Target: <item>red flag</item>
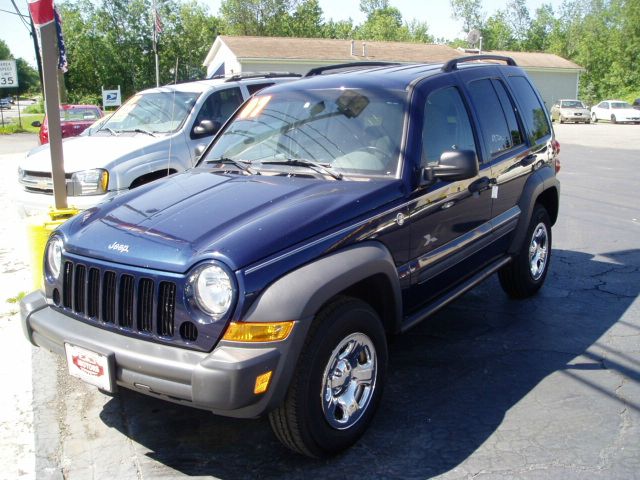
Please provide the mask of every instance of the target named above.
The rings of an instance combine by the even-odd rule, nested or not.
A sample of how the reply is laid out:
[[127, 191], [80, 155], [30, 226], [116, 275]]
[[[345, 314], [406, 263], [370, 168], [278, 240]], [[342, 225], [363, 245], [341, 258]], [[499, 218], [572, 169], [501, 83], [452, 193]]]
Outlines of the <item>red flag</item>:
[[28, 4], [31, 16], [36, 27], [40, 27], [54, 21], [54, 13], [53, 0], [28, 0]]

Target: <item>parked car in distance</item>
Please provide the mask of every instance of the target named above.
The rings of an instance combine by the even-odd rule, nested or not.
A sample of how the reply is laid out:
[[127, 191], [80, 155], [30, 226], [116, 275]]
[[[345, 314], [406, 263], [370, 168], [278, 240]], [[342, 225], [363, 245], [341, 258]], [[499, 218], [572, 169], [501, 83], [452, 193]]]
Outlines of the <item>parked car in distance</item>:
[[561, 99], [551, 107], [551, 114], [552, 121], [559, 121], [559, 123], [571, 122], [578, 123], [590, 123], [591, 119], [590, 112], [581, 101], [573, 99]]
[[640, 110], [640, 98], [636, 98], [632, 104], [632, 106], [635, 110], [636, 109]]
[[4, 98], [0, 99], [0, 109], [11, 109], [12, 105], [10, 101], [8, 99]]
[[[78, 136], [98, 119], [103, 116], [103, 112], [98, 106], [92, 105], [66, 105], [60, 105], [60, 119], [62, 134], [63, 138]], [[30, 125], [40, 128], [39, 133], [39, 142], [41, 146], [49, 142], [49, 136], [48, 119], [46, 114], [42, 122], [36, 120]]]
[[619, 100], [605, 100], [596, 105], [591, 108], [591, 118], [593, 122], [604, 121], [609, 121], [612, 123], [640, 123], [640, 111], [633, 108], [630, 104], [625, 101]]
[[[552, 256], [552, 229], [559, 212], [559, 146], [544, 104], [524, 71], [509, 57], [474, 55], [439, 64], [397, 65], [367, 62], [345, 71], [345, 65], [312, 69], [304, 79], [264, 89], [239, 108], [214, 139], [196, 167], [138, 188], [73, 217], [54, 232], [45, 249], [43, 288], [21, 300], [22, 328], [31, 342], [65, 356], [70, 373], [109, 393], [124, 388], [226, 416], [246, 418], [268, 415], [276, 437], [295, 452], [314, 457], [330, 456], [349, 447], [364, 433], [380, 403], [387, 371], [387, 338], [411, 328], [497, 271], [502, 289], [512, 298], [532, 297], [544, 284]], [[501, 59], [506, 65], [476, 61]], [[56, 364], [50, 364], [50, 375], [56, 375]], [[247, 447], [240, 438], [235, 448]]]
[[[296, 74], [246, 74], [232, 77], [198, 81], [149, 89], [135, 94], [88, 135], [67, 139], [63, 142], [64, 163], [67, 180], [68, 205], [84, 210], [135, 187], [193, 166], [213, 136], [236, 109], [254, 93], [267, 86], [293, 80], [301, 76]], [[53, 202], [53, 184], [51, 176], [51, 160], [48, 148], [38, 147], [27, 154], [18, 171], [19, 181], [23, 188], [17, 200], [20, 215], [30, 215], [48, 212]]]

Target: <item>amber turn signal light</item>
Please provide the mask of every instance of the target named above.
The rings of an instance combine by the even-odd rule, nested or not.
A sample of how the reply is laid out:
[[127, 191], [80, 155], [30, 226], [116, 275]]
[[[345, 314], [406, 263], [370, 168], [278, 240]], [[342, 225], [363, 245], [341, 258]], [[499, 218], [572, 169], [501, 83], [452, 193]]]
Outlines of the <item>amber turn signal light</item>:
[[294, 325], [294, 321], [286, 321], [282, 322], [256, 322], [252, 323], [246, 322], [231, 322], [224, 335], [223, 340], [239, 342], [267, 342], [280, 341], [286, 339], [292, 330]]
[[272, 374], [272, 370], [265, 373], [256, 377], [256, 380], [254, 390], [254, 394], [260, 394], [265, 392], [268, 388]]

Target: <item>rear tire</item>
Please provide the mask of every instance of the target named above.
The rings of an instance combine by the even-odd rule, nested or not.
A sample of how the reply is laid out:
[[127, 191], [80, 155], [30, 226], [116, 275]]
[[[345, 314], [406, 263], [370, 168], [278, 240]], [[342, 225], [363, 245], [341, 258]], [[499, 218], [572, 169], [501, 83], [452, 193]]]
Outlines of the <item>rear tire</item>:
[[504, 291], [512, 298], [520, 299], [532, 296], [541, 288], [546, 278], [550, 264], [552, 241], [550, 219], [547, 211], [542, 205], [537, 204], [534, 209], [525, 239], [519, 252], [511, 262], [499, 271], [499, 280]]
[[611, 115], [611, 122], [612, 124], [616, 124], [617, 123], [617, 119], [616, 119], [615, 115]]
[[369, 305], [362, 301], [351, 297], [339, 297], [318, 313], [309, 332], [283, 405], [269, 414], [270, 424], [277, 438], [290, 449], [307, 456], [318, 458], [325, 457], [345, 450], [358, 440], [370, 423], [381, 398], [387, 363], [387, 347], [385, 333], [379, 316]]

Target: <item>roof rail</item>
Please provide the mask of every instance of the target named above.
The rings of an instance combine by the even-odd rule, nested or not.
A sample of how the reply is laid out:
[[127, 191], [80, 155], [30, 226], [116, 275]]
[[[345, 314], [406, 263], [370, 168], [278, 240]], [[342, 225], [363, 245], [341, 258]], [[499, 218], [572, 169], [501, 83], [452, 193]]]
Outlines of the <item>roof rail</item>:
[[470, 62], [478, 60], [495, 60], [507, 62], [506, 63], [511, 66], [518, 66], [513, 58], [507, 56], [486, 54], [480, 54], [478, 55], [474, 55], [457, 58], [450, 60], [443, 65], [441, 70], [444, 72], [449, 72], [457, 69], [459, 63]]
[[302, 74], [290, 72], [249, 72], [243, 73], [235, 74], [229, 77], [223, 76], [214, 76], [210, 78], [214, 79], [219, 78], [224, 78], [225, 82], [240, 81], [238, 80], [257, 78], [273, 78], [296, 77], [302, 77]]
[[397, 66], [402, 64], [395, 62], [386, 62], [378, 61], [380, 62], [370, 61], [364, 61], [360, 62], [354, 62], [324, 66], [314, 68], [309, 70], [303, 77], [308, 77], [320, 75], [327, 71], [347, 69], [353, 69], [373, 67], [393, 66]]

